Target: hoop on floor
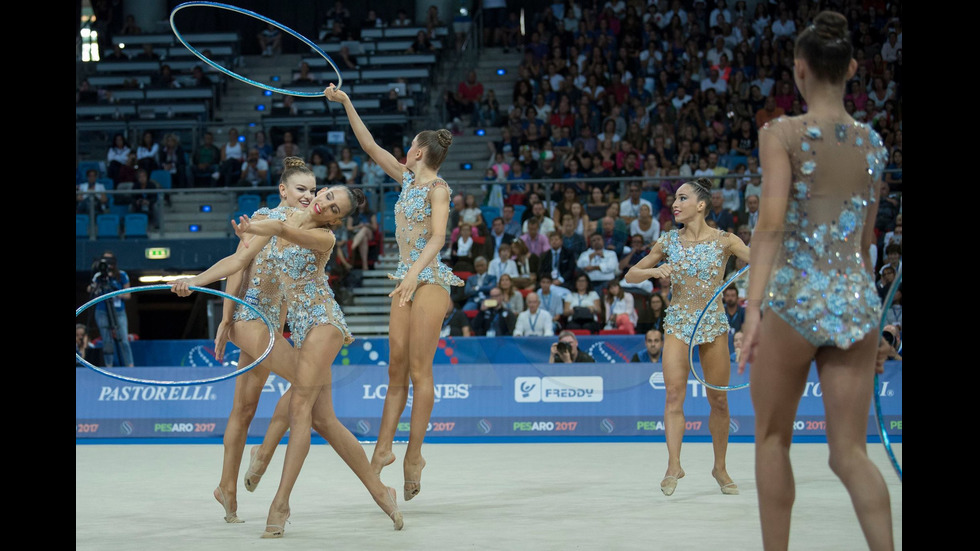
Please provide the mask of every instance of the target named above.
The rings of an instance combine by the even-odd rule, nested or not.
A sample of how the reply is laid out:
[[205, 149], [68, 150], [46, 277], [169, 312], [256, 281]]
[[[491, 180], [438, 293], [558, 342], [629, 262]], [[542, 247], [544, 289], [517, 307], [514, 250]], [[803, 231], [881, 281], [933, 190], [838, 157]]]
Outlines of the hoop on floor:
[[[82, 358], [76, 352], [76, 361], [86, 367], [106, 376], [128, 382], [140, 384], [162, 386], [187, 386], [213, 383], [236, 377], [254, 368], [270, 354], [274, 344], [276, 329], [268, 318], [255, 306], [247, 303], [239, 298], [217, 290], [201, 287], [191, 286], [189, 290], [210, 294], [233, 301], [253, 310], [269, 329], [269, 344], [263, 353], [252, 363], [233, 372], [217, 377], [184, 381], [162, 381], [141, 379], [118, 374], [96, 366]], [[76, 317], [89, 308], [99, 303], [123, 294], [163, 290], [171, 291], [171, 285], [161, 284], [127, 288], [104, 294], [89, 301], [76, 310]]]
[[228, 76], [245, 83], [271, 92], [300, 97], [324, 97], [324, 92], [304, 92], [280, 88], [264, 84], [250, 79], [227, 69], [209, 59], [187, 42], [177, 29], [175, 22], [175, 16], [180, 10], [191, 7], [210, 7], [219, 8], [249, 16], [274, 26], [301, 41], [326, 60], [336, 73], [337, 77], [336, 88], [340, 88], [343, 82], [341, 72], [337, 65], [318, 45], [299, 33], [273, 20], [252, 11], [239, 7], [221, 3], [206, 1], [192, 1], [182, 3], [175, 7], [170, 15], [170, 25], [177, 39], [193, 54], [211, 67]]
[[746, 265], [735, 273], [735, 274], [719, 287], [709, 300], [704, 308], [698, 316], [693, 328], [689, 345], [689, 350], [688, 357], [690, 368], [692, 373], [699, 382], [706, 387], [714, 390], [723, 391], [727, 391], [738, 390], [749, 386], [748, 382], [734, 385], [724, 386], [717, 386], [707, 383], [698, 373], [694, 366], [693, 358], [695, 345], [694, 335], [697, 335], [697, 330], [702, 319], [711, 305], [725, 289], [750, 269], [748, 265]]
[[[874, 377], [874, 408], [878, 432], [883, 445], [900, 481], [902, 480], [902, 469], [893, 451], [889, 437], [885, 430], [885, 421], [881, 411], [880, 390], [880, 384], [879, 375], [876, 373]], [[902, 270], [901, 264], [897, 271], [895, 280], [890, 287], [889, 291], [886, 296], [883, 305], [882, 317], [879, 324], [879, 334], [883, 331], [886, 324], [886, 318], [887, 312], [890, 307], [901, 280]]]

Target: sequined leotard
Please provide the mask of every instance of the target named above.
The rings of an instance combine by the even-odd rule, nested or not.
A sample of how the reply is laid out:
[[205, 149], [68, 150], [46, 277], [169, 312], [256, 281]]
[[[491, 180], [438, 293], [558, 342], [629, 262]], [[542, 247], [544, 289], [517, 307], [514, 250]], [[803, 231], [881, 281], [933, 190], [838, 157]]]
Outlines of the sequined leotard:
[[[403, 173], [402, 189], [394, 208], [396, 223], [396, 239], [399, 250], [399, 261], [395, 274], [388, 274], [391, 279], [402, 280], [415, 261], [417, 261], [432, 235], [431, 222], [432, 207], [429, 191], [443, 185], [451, 195], [447, 182], [439, 178], [423, 184], [416, 184], [414, 173], [407, 171]], [[422, 269], [418, 277], [419, 285], [430, 283], [437, 284], [448, 290], [449, 286], [463, 286], [464, 282], [458, 277], [436, 256], [429, 265]]]
[[777, 314], [815, 346], [833, 346], [846, 349], [876, 328], [880, 318], [880, 300], [862, 248], [862, 238], [868, 209], [877, 199], [877, 188], [887, 155], [880, 136], [867, 125], [851, 121], [819, 124], [809, 116], [779, 118], [766, 125], [762, 131], [773, 133], [787, 150], [792, 166], [792, 182], [787, 206], [782, 243], [775, 259], [762, 307]]
[[[279, 271], [275, 266], [275, 252], [277, 248], [278, 237], [272, 236], [265, 247], [259, 251], [245, 271], [237, 296], [245, 302], [258, 308], [278, 328], [283, 327], [284, 321], [282, 307], [283, 299]], [[256, 221], [268, 218], [285, 221], [287, 206], [283, 205], [274, 209], [262, 208], [254, 212], [251, 218]], [[234, 321], [250, 321], [260, 319], [253, 309], [238, 304], [234, 314]]]
[[[664, 252], [665, 260], [671, 267], [671, 298], [663, 324], [666, 334], [673, 335], [690, 345], [695, 324], [708, 301], [722, 283], [727, 260], [731, 253], [728, 243], [728, 232], [718, 231], [709, 239], [697, 242], [685, 242], [676, 229], [661, 235], [658, 241]], [[720, 301], [715, 300], [700, 320], [694, 340], [696, 345], [714, 341], [718, 336], [726, 334], [729, 329], [727, 318], [722, 309]]]
[[[301, 348], [310, 331], [315, 327], [321, 325], [333, 325], [343, 333], [345, 344], [351, 344], [354, 340], [347, 326], [344, 315], [329, 285], [325, 267], [333, 250], [320, 251], [304, 248], [280, 238], [274, 246], [275, 263], [278, 273], [282, 296], [287, 308], [287, 320], [291, 333], [291, 338], [296, 348]], [[301, 212], [299, 209], [286, 207], [286, 220]], [[326, 232], [331, 230], [319, 229]]]

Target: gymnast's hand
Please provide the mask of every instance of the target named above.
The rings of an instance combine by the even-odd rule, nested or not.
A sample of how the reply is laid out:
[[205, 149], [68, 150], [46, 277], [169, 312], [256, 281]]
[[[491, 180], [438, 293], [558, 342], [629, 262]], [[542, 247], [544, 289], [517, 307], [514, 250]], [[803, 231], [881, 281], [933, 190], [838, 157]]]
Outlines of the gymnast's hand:
[[181, 297], [188, 297], [193, 291], [188, 288], [195, 285], [195, 277], [179, 278], [171, 282], [171, 291]]
[[399, 301], [399, 306], [405, 306], [413, 297], [418, 285], [418, 277], [408, 274], [406, 276], [389, 295], [389, 296]]
[[738, 359], [738, 364], [737, 373], [740, 375], [744, 373], [746, 365], [754, 360], [754, 354], [758, 346], [760, 313], [757, 311], [748, 311], [747, 309], [741, 330], [743, 334], [743, 342]]
[[337, 88], [335, 84], [331, 83], [324, 91], [324, 95], [327, 100], [340, 103], [344, 103], [345, 101], [349, 101], [348, 95], [344, 92]]
[[214, 343], [215, 347], [214, 355], [217, 361], [221, 361], [222, 360], [226, 345], [229, 340], [231, 325], [228, 321], [223, 320], [218, 326]]
[[[273, 236], [278, 235], [282, 232], [283, 226], [283, 221], [272, 219], [267, 219], [256, 221], [252, 221], [246, 216], [242, 216], [240, 223], [231, 222], [235, 227], [236, 235], [240, 236], [247, 234], [258, 236]], [[245, 241], [245, 247], [249, 245], [249, 241]]]
[[672, 266], [666, 263], [652, 269], [651, 272], [652, 277], [658, 279], [671, 276], [672, 270]]

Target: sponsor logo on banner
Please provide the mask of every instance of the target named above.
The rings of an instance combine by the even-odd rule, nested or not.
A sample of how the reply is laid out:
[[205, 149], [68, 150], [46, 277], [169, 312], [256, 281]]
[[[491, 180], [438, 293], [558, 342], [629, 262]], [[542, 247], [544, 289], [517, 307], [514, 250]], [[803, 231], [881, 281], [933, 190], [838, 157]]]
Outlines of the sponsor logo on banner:
[[484, 418], [480, 420], [477, 424], [477, 430], [482, 434], [489, 434], [492, 429], [492, 425], [490, 421]]
[[134, 427], [131, 421], [125, 421], [120, 424], [120, 433], [127, 435], [131, 435], [134, 431]]
[[649, 383], [653, 389], [658, 390], [665, 390], [666, 386], [664, 382], [664, 377], [662, 371], [656, 371], [651, 374], [649, 379]]
[[638, 420], [636, 424], [636, 429], [642, 431], [661, 431], [665, 430], [663, 421], [643, 420]]
[[291, 385], [286, 379], [279, 377], [274, 374], [270, 373], [263, 387], [262, 392], [278, 393], [280, 397], [288, 390]]
[[171, 433], [187, 433], [194, 432], [194, 423], [154, 423], [154, 432]]
[[519, 377], [515, 379], [515, 402], [537, 402], [541, 401], [541, 379], [538, 377]]
[[803, 397], [822, 397], [822, 390], [819, 382], [808, 381], [805, 386]]
[[605, 418], [600, 421], [599, 427], [602, 432], [608, 434], [612, 433], [615, 429], [615, 425], [613, 421], [609, 418]]
[[516, 432], [573, 432], [577, 429], [577, 421], [515, 421], [513, 424], [513, 430]]
[[203, 401], [216, 400], [217, 396], [212, 386], [191, 386], [174, 387], [152, 386], [103, 386], [98, 397], [98, 401]]
[[359, 420], [355, 426], [355, 433], [362, 435], [370, 434], [369, 433], [371, 429], [371, 425], [368, 421], [364, 420]]
[[[454, 384], [434, 384], [434, 401], [437, 403], [445, 399], [459, 399], [464, 400], [469, 398], [472, 384], [462, 383]], [[362, 386], [363, 391], [362, 400], [384, 400], [387, 394], [388, 388], [387, 384], [374, 385], [366, 384]], [[409, 387], [406, 407], [412, 408], [413, 398], [413, 388], [411, 384]]]
[[452, 432], [455, 426], [455, 422], [451, 421], [445, 422], [430, 422], [427, 427], [427, 432]]
[[515, 402], [601, 402], [603, 398], [603, 378], [599, 376], [567, 376], [565, 377], [520, 377], [515, 379]]
[[730, 419], [730, 433], [736, 433], [739, 431], [740, 425], [738, 421], [733, 417], [731, 418]]

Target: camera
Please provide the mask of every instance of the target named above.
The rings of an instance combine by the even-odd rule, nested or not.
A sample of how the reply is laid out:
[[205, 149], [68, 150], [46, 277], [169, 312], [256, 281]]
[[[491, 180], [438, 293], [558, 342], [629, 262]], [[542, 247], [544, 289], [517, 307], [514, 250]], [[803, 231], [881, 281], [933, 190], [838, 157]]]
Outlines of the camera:
[[565, 342], [559, 341], [556, 345], [556, 353], [554, 356], [554, 362], [563, 362], [562, 356], [566, 353], [570, 356], [572, 352], [571, 345]]
[[883, 331], [882, 336], [884, 339], [890, 346], [895, 347], [896, 343], [895, 341], [895, 337], [891, 332], [887, 331]]

